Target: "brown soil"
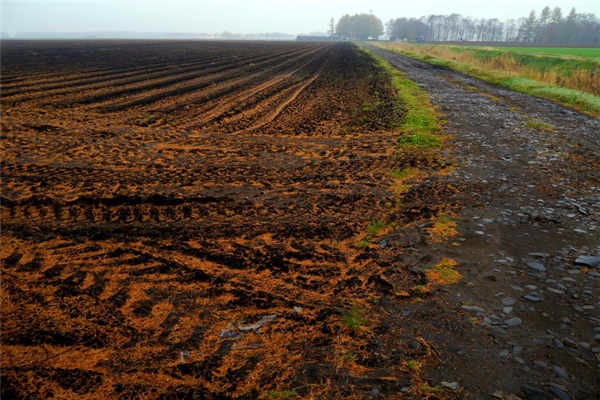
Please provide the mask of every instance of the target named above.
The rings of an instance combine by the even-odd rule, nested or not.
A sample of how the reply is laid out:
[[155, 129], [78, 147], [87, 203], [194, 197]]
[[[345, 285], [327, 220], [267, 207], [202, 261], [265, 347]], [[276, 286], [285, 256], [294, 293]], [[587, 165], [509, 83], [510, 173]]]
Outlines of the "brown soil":
[[[2, 111], [2, 388], [3, 398], [284, 398], [293, 394], [306, 398], [346, 398], [417, 396], [425, 386], [419, 368], [436, 360], [433, 348], [411, 328], [411, 317], [390, 314], [386, 306], [413, 303], [418, 294], [412, 289], [428, 281], [424, 273], [413, 267], [436, 263], [440, 257], [413, 253], [417, 245], [425, 243], [425, 225], [417, 226], [442, 208], [444, 183], [429, 182], [413, 192], [410, 211], [399, 211], [389, 172], [404, 166], [401, 158], [394, 157], [396, 136], [391, 128], [401, 117], [386, 76], [352, 45], [337, 44], [86, 41], [82, 42], [3, 42]], [[385, 220], [388, 228], [371, 236], [371, 244], [357, 247], [373, 220]], [[439, 330], [434, 321], [419, 322], [422, 329]]]

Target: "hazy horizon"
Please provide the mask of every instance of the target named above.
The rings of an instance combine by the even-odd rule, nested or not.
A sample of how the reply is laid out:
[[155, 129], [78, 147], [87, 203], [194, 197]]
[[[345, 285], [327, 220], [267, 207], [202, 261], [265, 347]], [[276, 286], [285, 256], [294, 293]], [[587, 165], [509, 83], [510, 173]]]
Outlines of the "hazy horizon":
[[524, 17], [534, 8], [537, 12], [547, 5], [551, 7], [560, 6], [565, 16], [573, 6], [578, 12], [600, 14], [600, 3], [592, 0], [562, 1], [548, 2], [544, 0], [536, 0], [525, 2], [517, 0], [500, 0], [492, 4], [473, 0], [457, 0], [453, 3], [438, 0], [409, 4], [378, 0], [367, 1], [361, 0], [256, 0], [252, 1], [230, 0], [172, 0], [168, 2], [157, 0], [134, 0], [126, 2], [114, 0], [48, 0], [26, 1], [0, 0], [2, 15], [1, 31], [12, 35], [25, 32], [54, 33], [119, 32], [152, 33], [185, 33], [190, 34], [232, 32], [242, 34], [273, 32], [296, 34], [327, 31], [330, 18], [337, 20], [344, 14], [371, 12], [381, 18], [384, 23], [393, 18], [402, 17], [420, 17], [425, 15], [458, 13], [467, 16], [505, 19]]

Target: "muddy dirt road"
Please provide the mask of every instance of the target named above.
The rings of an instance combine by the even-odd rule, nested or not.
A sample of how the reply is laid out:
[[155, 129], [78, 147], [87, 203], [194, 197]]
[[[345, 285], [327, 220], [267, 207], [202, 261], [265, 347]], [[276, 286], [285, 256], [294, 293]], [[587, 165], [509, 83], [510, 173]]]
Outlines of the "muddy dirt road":
[[430, 93], [446, 122], [446, 132], [454, 136], [445, 157], [453, 160], [456, 168], [447, 180], [462, 188], [460, 197], [464, 207], [458, 228], [465, 239], [458, 245], [439, 249], [459, 261], [464, 278], [459, 285], [447, 290], [436, 303], [456, 313], [461, 330], [426, 336], [438, 343], [444, 343], [444, 359], [437, 371], [445, 381], [458, 381], [473, 398], [510, 398], [514, 394], [526, 399], [597, 399], [600, 394], [599, 369], [600, 339], [600, 266], [576, 265], [577, 256], [600, 256], [600, 121], [544, 100], [506, 90], [443, 68], [437, 67], [373, 47], [373, 52], [383, 57]]

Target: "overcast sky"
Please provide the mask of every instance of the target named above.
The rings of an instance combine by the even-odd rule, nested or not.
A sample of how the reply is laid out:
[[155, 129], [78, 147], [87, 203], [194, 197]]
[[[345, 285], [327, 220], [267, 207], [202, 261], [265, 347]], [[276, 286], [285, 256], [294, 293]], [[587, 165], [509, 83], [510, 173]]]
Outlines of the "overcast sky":
[[545, 5], [562, 7], [565, 15], [572, 6], [580, 12], [590, 12], [600, 16], [600, 0], [575, 0], [569, 1], [555, 0], [550, 3], [546, 0], [496, 0], [492, 1], [472, 0], [425, 0], [419, 1], [391, 0], [168, 0], [0, 0], [2, 19], [1, 31], [9, 33], [24, 32], [76, 32], [109, 31], [210, 33], [227, 31], [239, 33], [280, 32], [293, 34], [326, 31], [329, 19], [333, 17], [337, 19], [345, 13], [373, 12], [385, 22], [392, 18], [404, 16], [417, 17], [430, 14], [448, 14], [454, 12], [473, 17], [497, 17], [502, 19], [526, 16], [531, 9], [541, 10]]

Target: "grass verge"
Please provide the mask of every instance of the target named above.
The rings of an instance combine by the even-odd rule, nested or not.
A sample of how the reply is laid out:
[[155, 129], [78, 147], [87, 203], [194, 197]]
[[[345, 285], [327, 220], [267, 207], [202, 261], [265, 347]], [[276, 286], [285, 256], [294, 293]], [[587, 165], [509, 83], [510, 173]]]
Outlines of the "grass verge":
[[441, 127], [437, 114], [428, 96], [419, 86], [409, 79], [400, 71], [395, 68], [388, 62], [366, 49], [361, 49], [373, 58], [376, 62], [390, 77], [391, 83], [398, 97], [398, 101], [402, 104], [405, 109], [405, 113], [399, 126], [400, 134], [398, 141], [399, 146], [411, 146], [424, 148], [431, 147], [439, 147], [442, 143], [440, 135]]
[[375, 46], [402, 54], [434, 65], [443, 66], [466, 74], [497, 85], [503, 86], [516, 91], [552, 100], [566, 106], [571, 107], [595, 117], [600, 117], [600, 96], [573, 89], [567, 88], [521, 76], [517, 76], [498, 70], [488, 69], [484, 67], [451, 59], [434, 56], [433, 55], [403, 48], [396, 46], [379, 43]]

